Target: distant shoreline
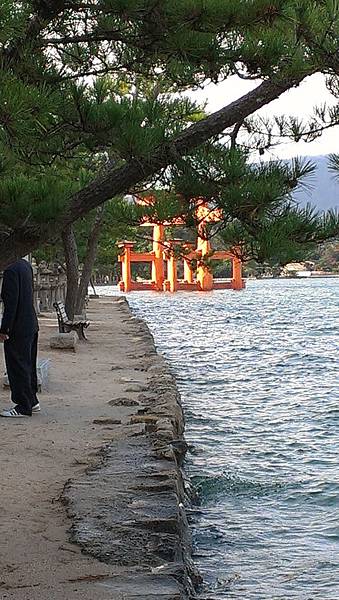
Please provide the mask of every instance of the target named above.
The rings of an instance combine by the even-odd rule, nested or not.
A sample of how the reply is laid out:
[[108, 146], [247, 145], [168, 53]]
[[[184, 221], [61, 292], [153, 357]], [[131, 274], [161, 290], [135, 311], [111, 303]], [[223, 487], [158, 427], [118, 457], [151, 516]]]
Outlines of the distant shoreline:
[[339, 273], [328, 273], [330, 274], [304, 275], [299, 275], [279, 276], [275, 277], [271, 276], [255, 277], [250, 277], [246, 279], [253, 279], [257, 280], [266, 279], [279, 279], [283, 280], [296, 279], [300, 280], [309, 279], [322, 279], [339, 278]]

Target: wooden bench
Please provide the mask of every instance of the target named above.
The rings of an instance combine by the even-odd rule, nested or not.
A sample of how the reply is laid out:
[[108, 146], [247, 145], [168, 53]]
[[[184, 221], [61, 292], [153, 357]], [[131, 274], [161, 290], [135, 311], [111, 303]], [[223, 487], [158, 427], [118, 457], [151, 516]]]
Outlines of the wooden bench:
[[70, 320], [67, 315], [64, 304], [63, 302], [55, 302], [53, 305], [56, 311], [58, 320], [59, 330], [60, 333], [68, 333], [73, 330], [75, 330], [80, 340], [87, 340], [84, 330], [90, 325], [89, 321]]

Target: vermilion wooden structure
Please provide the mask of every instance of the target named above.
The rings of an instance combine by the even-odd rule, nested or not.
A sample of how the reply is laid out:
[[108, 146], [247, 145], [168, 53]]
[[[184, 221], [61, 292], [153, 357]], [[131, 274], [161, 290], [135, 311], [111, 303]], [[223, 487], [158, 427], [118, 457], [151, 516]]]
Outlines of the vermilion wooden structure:
[[[197, 201], [196, 215], [198, 224], [197, 231], [197, 244], [196, 248], [188, 244], [184, 244], [185, 252], [182, 257], [178, 259], [175, 250], [176, 245], [182, 244], [182, 240], [165, 240], [165, 226], [184, 225], [183, 219], [176, 219], [163, 223], [143, 222], [143, 226], [152, 227], [152, 232], [153, 247], [151, 252], [134, 252], [134, 242], [128, 241], [121, 242], [120, 246], [121, 250], [119, 257], [122, 267], [122, 278], [118, 285], [121, 291], [128, 292], [136, 290], [146, 290], [175, 292], [179, 290], [185, 290], [210, 291], [214, 289], [227, 289], [240, 290], [245, 287], [245, 282], [242, 276], [242, 262], [236, 255], [236, 250], [222, 251], [213, 251], [206, 234], [206, 224], [213, 221], [217, 223], [221, 218], [220, 211], [215, 210], [211, 211], [204, 201]], [[230, 281], [217, 281], [204, 262], [207, 258], [211, 260], [229, 260], [232, 264], [232, 277]], [[131, 264], [138, 262], [147, 262], [152, 264], [151, 280], [139, 282], [132, 279]], [[179, 280], [178, 275], [178, 264], [179, 260], [183, 261], [184, 280]], [[192, 262], [197, 265], [196, 272], [193, 268]]]

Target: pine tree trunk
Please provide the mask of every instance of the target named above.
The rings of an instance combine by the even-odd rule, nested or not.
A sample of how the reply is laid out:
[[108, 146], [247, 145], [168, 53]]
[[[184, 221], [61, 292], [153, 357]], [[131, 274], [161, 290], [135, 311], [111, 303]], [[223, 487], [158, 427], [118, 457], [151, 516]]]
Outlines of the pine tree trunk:
[[81, 315], [84, 309], [85, 301], [88, 290], [97, 253], [98, 244], [100, 235], [104, 221], [104, 206], [99, 206], [96, 211], [96, 215], [93, 227], [88, 238], [86, 253], [83, 266], [82, 273], [78, 289], [75, 313]]
[[91, 287], [94, 295], [96, 296], [96, 293], [95, 284], [92, 277], [91, 276], [90, 283]]
[[67, 281], [67, 290], [65, 304], [66, 312], [70, 320], [74, 318], [79, 284], [79, 266], [77, 246], [73, 228], [70, 224], [62, 233], [62, 239], [65, 257]]

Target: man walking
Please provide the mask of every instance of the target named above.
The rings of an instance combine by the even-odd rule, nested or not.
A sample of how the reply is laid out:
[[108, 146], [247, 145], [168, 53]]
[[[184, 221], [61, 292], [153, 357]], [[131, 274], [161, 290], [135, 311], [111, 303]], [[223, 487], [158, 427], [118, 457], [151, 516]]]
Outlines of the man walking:
[[4, 272], [1, 296], [4, 307], [0, 331], [0, 341], [4, 343], [5, 359], [12, 400], [15, 406], [1, 412], [0, 416], [14, 418], [30, 416], [41, 409], [37, 396], [37, 374], [36, 370], [38, 331], [38, 322], [33, 302], [33, 272], [30, 263], [23, 258], [10, 265]]

